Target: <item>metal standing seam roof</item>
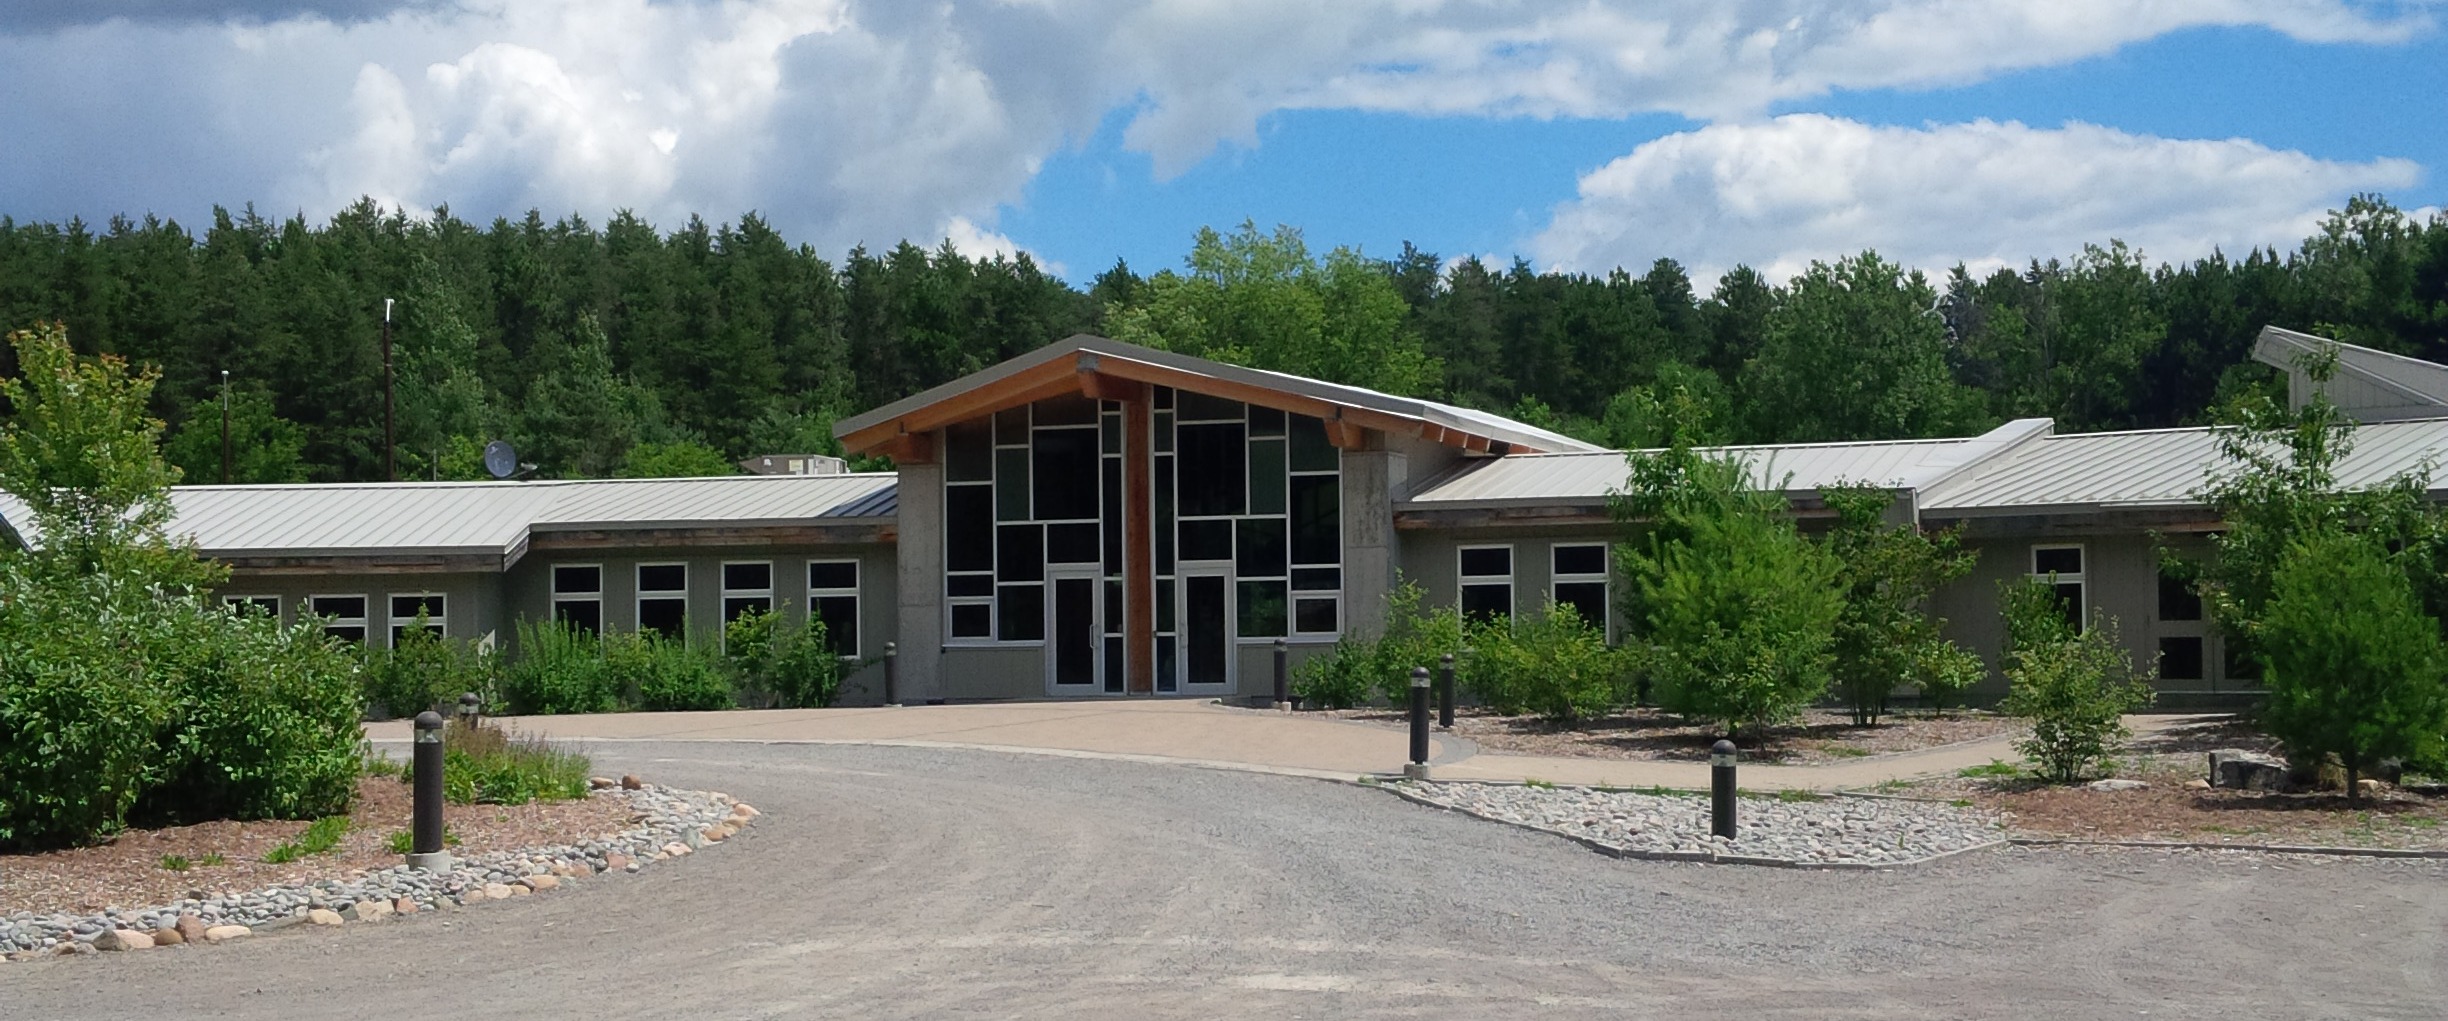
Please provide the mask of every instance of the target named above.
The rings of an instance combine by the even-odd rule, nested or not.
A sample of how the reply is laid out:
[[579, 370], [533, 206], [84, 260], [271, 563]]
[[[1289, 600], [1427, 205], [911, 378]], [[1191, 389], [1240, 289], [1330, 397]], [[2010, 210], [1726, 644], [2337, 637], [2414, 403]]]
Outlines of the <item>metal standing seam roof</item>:
[[[1993, 513], [2080, 508], [2198, 507], [2197, 493], [2225, 463], [2218, 451], [2218, 429], [2203, 427], [2046, 437], [1923, 495], [1923, 512]], [[2362, 424], [2355, 429], [2352, 451], [2338, 465], [2337, 482], [2344, 489], [2374, 488], [2448, 453], [2448, 418]]]
[[2349, 373], [2385, 389], [2405, 395], [2413, 405], [2437, 405], [2448, 411], [2448, 366], [2273, 326], [2264, 328], [2258, 336], [2252, 353], [2256, 360], [2283, 369], [2293, 369], [2295, 357], [2327, 347], [2336, 350], [2338, 371]]
[[[889, 472], [830, 476], [733, 476], [677, 479], [174, 487], [171, 535], [192, 537], [205, 554], [228, 556], [512, 554], [532, 532], [596, 528], [681, 528], [710, 525], [775, 524], [810, 520], [892, 517], [896, 511], [897, 476]], [[22, 504], [0, 493], [0, 521], [27, 533], [33, 530]]]
[[1413, 418], [1492, 439], [1552, 451], [1603, 453], [1601, 447], [1506, 417], [1429, 400], [1397, 396], [1365, 388], [1241, 366], [1136, 345], [1087, 334], [1077, 335], [836, 423], [833, 435], [842, 437], [903, 416], [1000, 379], [1062, 358], [1084, 353], [1138, 361], [1342, 405]]
[[[2048, 419], [2022, 419], [1975, 437], [1845, 443], [1758, 445], [1698, 448], [1706, 456], [1742, 458], [1751, 468], [1754, 485], [1804, 492], [1842, 483], [1878, 484], [1900, 489], [1919, 489], [1940, 482], [1966, 467], [2048, 433]], [[1401, 506], [1416, 509], [1440, 509], [1599, 501], [1621, 488], [1628, 476], [1627, 452], [1603, 451], [1594, 453], [1515, 455], [1466, 463], [1426, 483]]]

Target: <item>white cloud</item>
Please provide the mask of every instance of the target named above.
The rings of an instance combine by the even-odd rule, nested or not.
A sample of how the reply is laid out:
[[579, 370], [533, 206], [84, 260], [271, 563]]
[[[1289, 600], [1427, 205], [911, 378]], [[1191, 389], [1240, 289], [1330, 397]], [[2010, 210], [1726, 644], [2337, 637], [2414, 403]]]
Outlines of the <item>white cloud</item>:
[[1668, 0], [1637, 5], [1516, 0], [1064, 0], [400, 0], [224, 0], [197, 6], [111, 0], [94, 7], [0, 4], [0, 208], [27, 218], [154, 210], [193, 218], [212, 202], [248, 202], [320, 216], [364, 193], [417, 208], [443, 202], [470, 217], [633, 209], [659, 222], [757, 209], [779, 227], [824, 249], [950, 235], [956, 224], [984, 239], [1048, 157], [1090, 135], [1111, 110], [1129, 111], [1125, 140], [1172, 176], [1226, 144], [1256, 145], [1259, 118], [1282, 108], [1347, 108], [1434, 115], [1618, 117], [1651, 110], [1733, 120], [1827, 90], [1938, 85], [2081, 58], [2193, 25], [2256, 25], [2311, 41], [2391, 41], [2428, 26], [2429, 7], [2344, 0]]
[[2084, 243], [2120, 238], [2156, 259], [2176, 260], [2268, 244], [2290, 246], [2306, 236], [2325, 210], [2355, 191], [2403, 188], [2417, 181], [2421, 169], [2407, 160], [2326, 161], [2241, 140], [2179, 140], [2137, 135], [2078, 122], [2050, 129], [1987, 121], [1916, 128], [1879, 127], [1807, 113], [1759, 123], [1717, 125], [1656, 139], [1580, 179], [1577, 198], [1563, 204], [1529, 247], [1543, 265], [1593, 271], [1676, 256], [1704, 281], [1740, 262], [1781, 280], [1820, 260], [1874, 248], [1891, 261], [1934, 270], [1962, 262], [1977, 270], [2020, 264], [2036, 254], [2072, 254]]

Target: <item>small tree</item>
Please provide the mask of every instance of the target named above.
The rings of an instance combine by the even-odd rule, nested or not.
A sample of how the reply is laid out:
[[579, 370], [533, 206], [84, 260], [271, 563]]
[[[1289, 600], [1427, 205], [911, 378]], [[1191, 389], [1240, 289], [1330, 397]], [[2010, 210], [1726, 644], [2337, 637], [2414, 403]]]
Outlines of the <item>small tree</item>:
[[1628, 698], [1628, 654], [1607, 644], [1603, 629], [1581, 619], [1573, 606], [1549, 602], [1538, 612], [1512, 620], [1490, 620], [1472, 627], [1472, 655], [1460, 682], [1489, 709], [1506, 715], [1530, 711], [1553, 720], [1571, 721], [1601, 716]]
[[2370, 535], [2323, 530], [2304, 537], [2291, 546], [2274, 575], [2271, 596], [2254, 637], [2263, 651], [2269, 700], [2261, 719], [2298, 760], [2336, 757], [2345, 770], [2349, 805], [2360, 803], [2359, 778], [2390, 758], [2418, 759], [2437, 754], [2448, 729], [2448, 685], [2442, 682], [2444, 659], [2438, 624], [2423, 614], [2408, 579]]
[[751, 611], [726, 624], [725, 651], [739, 677], [737, 685], [743, 699], [766, 706], [790, 708], [819, 708], [831, 705], [838, 693], [843, 672], [842, 660], [833, 650], [824, 620], [812, 612], [794, 626], [778, 611]]
[[1826, 551], [1799, 535], [1779, 494], [1752, 487], [1750, 466], [1738, 460], [1701, 457], [1690, 448], [1688, 431], [1677, 429], [1677, 442], [1661, 453], [1629, 455], [1631, 479], [1615, 503], [1617, 518], [1638, 531], [1617, 553], [1628, 581], [1627, 609], [1660, 705], [1679, 714], [1720, 721], [1730, 734], [1760, 730], [1792, 717], [1828, 689], [1833, 629], [1842, 605], [1835, 585], [1840, 565]]
[[1925, 693], [1944, 693], [1963, 676], [1960, 653], [1939, 632], [1944, 623], [1925, 612], [1930, 596], [1939, 585], [1969, 572], [1978, 556], [1961, 548], [1959, 529], [1928, 534], [1909, 523], [1888, 524], [1884, 516], [1895, 498], [1884, 486], [1824, 486], [1821, 495], [1838, 517], [1824, 544], [1842, 566], [1838, 581], [1844, 605], [1835, 625], [1832, 674], [1851, 706], [1855, 725], [1875, 724], [1885, 712], [1894, 686], [1909, 679], [1920, 683]]
[[2077, 631], [2067, 619], [2056, 593], [2044, 583], [2025, 581], [2003, 583], [2000, 596], [2009, 636], [2004, 662], [2010, 690], [2002, 707], [2008, 714], [2028, 720], [2033, 733], [2015, 747], [2037, 765], [2044, 777], [2061, 784], [2074, 782], [2105, 760], [2115, 743], [2130, 735], [2120, 717], [2148, 706], [2152, 699], [2149, 670], [2138, 673], [2119, 639], [2113, 618], [2097, 613], [2088, 627]]

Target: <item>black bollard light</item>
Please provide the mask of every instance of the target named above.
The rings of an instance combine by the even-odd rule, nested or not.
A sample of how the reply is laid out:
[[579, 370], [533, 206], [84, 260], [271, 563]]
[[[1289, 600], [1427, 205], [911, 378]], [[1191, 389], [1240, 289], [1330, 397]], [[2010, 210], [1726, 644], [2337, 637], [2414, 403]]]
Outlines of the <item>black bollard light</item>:
[[481, 721], [481, 698], [473, 692], [466, 692], [459, 697], [457, 712], [459, 722], [465, 727], [473, 727]]
[[1447, 652], [1441, 658], [1437, 689], [1438, 723], [1442, 729], [1449, 731], [1454, 727], [1455, 671], [1455, 655]]
[[1732, 740], [1720, 739], [1712, 747], [1710, 759], [1712, 779], [1712, 834], [1730, 841], [1736, 838], [1736, 772], [1737, 750]]
[[1273, 642], [1273, 680], [1274, 684], [1273, 697], [1274, 708], [1280, 711], [1287, 711], [1292, 708], [1288, 689], [1288, 647], [1286, 639], [1278, 637]]
[[897, 664], [897, 642], [887, 642], [885, 646], [884, 685], [883, 704], [896, 706], [900, 704], [896, 694], [898, 669]]
[[1429, 741], [1429, 709], [1430, 681], [1428, 668], [1414, 667], [1410, 677], [1410, 759], [1405, 768], [1405, 776], [1414, 779], [1426, 779], [1428, 775]]
[[444, 851], [443, 788], [444, 756], [443, 730], [444, 720], [440, 713], [428, 710], [415, 717], [412, 762], [413, 795], [411, 852], [406, 859], [409, 867], [425, 871], [445, 872], [451, 869], [449, 855]]

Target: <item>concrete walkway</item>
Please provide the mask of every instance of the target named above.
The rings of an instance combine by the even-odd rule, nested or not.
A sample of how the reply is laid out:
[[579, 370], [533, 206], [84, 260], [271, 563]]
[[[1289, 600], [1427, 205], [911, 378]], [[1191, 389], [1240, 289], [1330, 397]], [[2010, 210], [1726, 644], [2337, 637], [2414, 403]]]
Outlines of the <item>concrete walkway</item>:
[[[1399, 773], [1407, 755], [1407, 734], [1398, 728], [1331, 718], [1230, 708], [1202, 700], [1116, 700], [829, 709], [617, 714], [508, 718], [508, 725], [520, 732], [560, 739], [600, 741], [716, 741], [854, 744], [983, 749], [1188, 764], [1261, 772], [1348, 779], [1357, 775]], [[1432, 775], [1438, 778], [1632, 787], [1705, 788], [1710, 781], [1706, 763], [1529, 756], [1483, 752], [1465, 738], [1432, 734]], [[1999, 759], [2014, 761], [2011, 734], [1933, 748], [1808, 766], [1744, 765], [1739, 776], [1743, 788], [1763, 790], [1868, 788], [1887, 781], [1948, 774]], [[2138, 734], [2191, 722], [2196, 717], [2138, 716], [2126, 720]], [[404, 742], [411, 734], [406, 721], [368, 724], [369, 739]]]

